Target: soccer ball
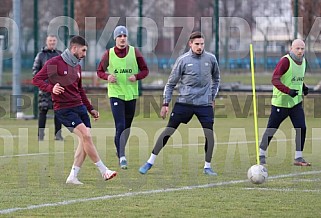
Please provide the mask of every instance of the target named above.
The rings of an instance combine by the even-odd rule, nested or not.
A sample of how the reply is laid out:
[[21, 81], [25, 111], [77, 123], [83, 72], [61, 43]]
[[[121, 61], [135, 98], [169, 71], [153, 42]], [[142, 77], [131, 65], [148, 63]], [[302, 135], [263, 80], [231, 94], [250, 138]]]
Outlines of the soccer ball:
[[254, 184], [260, 184], [264, 183], [267, 179], [268, 175], [268, 172], [266, 168], [262, 165], [254, 165], [250, 167], [247, 173], [248, 179]]

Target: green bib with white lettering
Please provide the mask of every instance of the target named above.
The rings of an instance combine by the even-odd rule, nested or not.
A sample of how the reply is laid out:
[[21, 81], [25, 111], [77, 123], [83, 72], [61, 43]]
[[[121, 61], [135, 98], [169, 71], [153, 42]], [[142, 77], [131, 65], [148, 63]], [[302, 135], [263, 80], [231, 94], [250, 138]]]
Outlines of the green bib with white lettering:
[[123, 58], [119, 58], [116, 54], [113, 47], [109, 51], [109, 65], [107, 69], [109, 74], [113, 74], [116, 78], [117, 82], [115, 83], [108, 83], [108, 97], [113, 97], [121, 99], [127, 101], [137, 99], [139, 95], [138, 90], [138, 81], [132, 82], [128, 80], [129, 77], [138, 73], [139, 71], [138, 65], [136, 59], [135, 50], [133, 46], [129, 46], [129, 50], [127, 55]]
[[281, 76], [280, 80], [283, 84], [291, 89], [298, 90], [298, 95], [293, 98], [287, 94], [284, 93], [280, 91], [274, 86], [273, 87], [272, 105], [279, 107], [290, 108], [298, 104], [302, 101], [302, 89], [303, 85], [306, 66], [306, 62], [304, 57], [301, 65], [296, 64], [289, 55], [285, 55], [284, 57], [288, 58], [288, 59], [290, 63], [289, 68], [285, 74]]

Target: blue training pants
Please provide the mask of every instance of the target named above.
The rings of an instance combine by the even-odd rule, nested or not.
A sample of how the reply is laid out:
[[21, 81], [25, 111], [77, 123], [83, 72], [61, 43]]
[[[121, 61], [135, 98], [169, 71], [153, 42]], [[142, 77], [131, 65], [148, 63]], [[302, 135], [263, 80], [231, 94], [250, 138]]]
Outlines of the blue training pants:
[[111, 99], [110, 97], [110, 103], [115, 125], [116, 131], [114, 139], [115, 147], [116, 145], [117, 154], [119, 158], [123, 156], [125, 156], [125, 147], [129, 137], [130, 132], [130, 128], [135, 114], [136, 104], [136, 99], [128, 101], [120, 100], [122, 99], [112, 97]]

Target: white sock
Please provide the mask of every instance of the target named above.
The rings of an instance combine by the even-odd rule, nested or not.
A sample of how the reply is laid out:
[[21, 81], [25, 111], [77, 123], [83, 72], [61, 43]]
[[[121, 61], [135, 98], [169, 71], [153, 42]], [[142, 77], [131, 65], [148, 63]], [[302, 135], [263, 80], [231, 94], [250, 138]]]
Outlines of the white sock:
[[80, 167], [73, 165], [72, 167], [69, 175], [72, 177], [77, 177], [80, 170]]
[[302, 151], [296, 151], [295, 154], [295, 159], [302, 157]]
[[260, 156], [266, 156], [266, 151], [260, 148], [259, 153]]
[[120, 162], [127, 159], [125, 158], [127, 157], [123, 156], [121, 158], [120, 156], [119, 162]]
[[148, 158], [147, 162], [153, 165], [157, 156], [158, 155], [156, 155], [152, 153], [151, 154], [151, 155], [149, 159]]
[[108, 169], [100, 159], [97, 163], [94, 164], [98, 167], [98, 168], [101, 174], [104, 174], [106, 172], [106, 168], [108, 171]]
[[205, 160], [204, 168], [211, 168], [211, 163], [210, 162], [206, 162]]

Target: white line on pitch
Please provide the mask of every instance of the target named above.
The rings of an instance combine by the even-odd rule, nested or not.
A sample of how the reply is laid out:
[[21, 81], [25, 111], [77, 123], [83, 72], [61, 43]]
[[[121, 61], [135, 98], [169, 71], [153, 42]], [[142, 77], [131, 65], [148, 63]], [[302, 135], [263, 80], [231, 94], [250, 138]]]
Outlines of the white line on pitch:
[[[49, 203], [34, 205], [30, 205], [26, 207], [21, 207], [11, 208], [0, 210], [0, 214], [7, 214], [23, 210], [29, 210], [47, 207], [55, 207], [63, 205], [67, 205], [72, 204], [86, 202], [101, 200], [105, 200], [117, 198], [131, 197], [135, 196], [148, 195], [159, 193], [175, 192], [176, 191], [190, 190], [202, 188], [206, 188], [223, 186], [227, 185], [238, 184], [248, 182], [248, 180], [234, 180], [230, 181], [214, 183], [201, 185], [180, 187], [176, 188], [160, 189], [146, 191], [136, 192], [130, 192], [121, 194], [111, 195], [107, 195], [98, 197], [69, 200], [53, 203]], [[279, 175], [269, 177], [272, 179], [291, 177], [305, 175], [321, 174], [321, 171], [310, 171], [308, 172], [298, 173]]]
[[12, 155], [8, 155], [0, 156], [0, 158], [7, 158], [16, 157], [20, 157], [35, 156], [48, 155], [59, 154], [68, 153], [72, 153], [70, 152], [57, 152], [53, 153], [36, 153], [22, 154]]
[[268, 180], [272, 180], [282, 178], [292, 177], [304, 175], [312, 175], [321, 173], [321, 171], [308, 171], [306, 172], [297, 173], [287, 174], [283, 174], [279, 175], [271, 176], [268, 177]]
[[242, 190], [252, 190], [259, 191], [257, 190], [262, 191], [269, 191], [286, 192], [315, 192], [320, 193], [321, 191], [321, 190], [315, 189], [309, 190], [311, 189], [306, 189], [302, 190], [298, 189], [282, 188], [284, 189], [280, 188], [279, 189], [277, 188], [242, 188]]
[[321, 180], [320, 178], [316, 178], [318, 179], [303, 179], [291, 180], [294, 182], [320, 182]]
[[16, 135], [1, 135], [1, 138], [17, 138], [20, 136]]

